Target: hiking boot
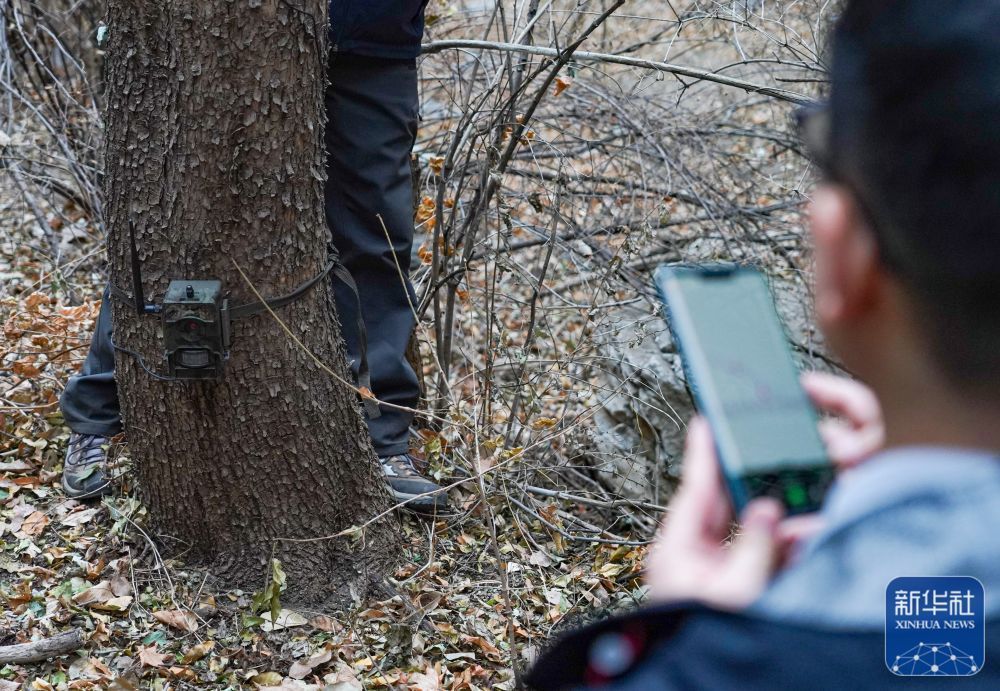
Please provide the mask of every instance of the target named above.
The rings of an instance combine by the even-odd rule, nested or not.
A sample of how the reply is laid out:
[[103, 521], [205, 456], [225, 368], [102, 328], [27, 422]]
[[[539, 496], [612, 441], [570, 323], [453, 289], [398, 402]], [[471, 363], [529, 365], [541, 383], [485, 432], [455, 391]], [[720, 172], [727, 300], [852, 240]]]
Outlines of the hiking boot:
[[67, 496], [79, 499], [96, 498], [109, 492], [110, 481], [106, 473], [108, 438], [104, 436], [72, 433], [67, 448], [62, 479], [62, 485]]
[[[406, 502], [403, 508], [424, 513], [431, 513], [445, 509], [448, 505], [447, 493], [437, 484], [420, 474], [414, 467], [412, 457], [408, 454], [402, 454], [381, 458], [380, 461], [388, 483], [396, 502]], [[414, 499], [414, 497], [434, 491], [438, 493]]]

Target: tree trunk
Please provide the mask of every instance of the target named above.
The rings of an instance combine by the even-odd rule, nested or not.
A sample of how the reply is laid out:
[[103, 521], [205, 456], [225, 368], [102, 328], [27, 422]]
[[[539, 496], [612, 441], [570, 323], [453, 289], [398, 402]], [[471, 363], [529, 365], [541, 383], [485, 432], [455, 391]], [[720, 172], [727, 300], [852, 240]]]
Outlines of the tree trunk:
[[[170, 279], [219, 279], [233, 306], [255, 300], [235, 266], [240, 266], [263, 296], [282, 296], [320, 272], [326, 263], [329, 234], [323, 211], [323, 97], [326, 80], [327, 9], [325, 0], [110, 0], [107, 54], [106, 189], [111, 281], [131, 293], [128, 218], [134, 217], [146, 297], [161, 300]], [[233, 322], [232, 348], [224, 379], [214, 382], [160, 382], [149, 376], [135, 359], [119, 350], [116, 365], [125, 427], [143, 495], [157, 529], [231, 587], [261, 588], [272, 555], [282, 561], [293, 600], [315, 603], [350, 593], [359, 595], [384, 574], [399, 552], [394, 517], [377, 520], [358, 538], [297, 543], [275, 538], [316, 538], [361, 524], [391, 506], [354, 392], [320, 369], [268, 313]], [[276, 313], [318, 359], [349, 380], [330, 281], [322, 283]], [[117, 300], [113, 310], [116, 345], [140, 353], [149, 368], [165, 373], [159, 318], [137, 316], [133, 308]]]

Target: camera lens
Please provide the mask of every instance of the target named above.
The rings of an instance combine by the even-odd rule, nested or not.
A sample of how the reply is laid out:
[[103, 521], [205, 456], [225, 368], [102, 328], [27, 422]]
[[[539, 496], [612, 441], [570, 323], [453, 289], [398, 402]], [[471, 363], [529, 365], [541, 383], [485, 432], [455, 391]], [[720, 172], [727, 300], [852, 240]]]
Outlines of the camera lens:
[[183, 338], [189, 342], [196, 342], [200, 340], [203, 332], [203, 321], [196, 319], [189, 318], [181, 320], [178, 324], [179, 331]]

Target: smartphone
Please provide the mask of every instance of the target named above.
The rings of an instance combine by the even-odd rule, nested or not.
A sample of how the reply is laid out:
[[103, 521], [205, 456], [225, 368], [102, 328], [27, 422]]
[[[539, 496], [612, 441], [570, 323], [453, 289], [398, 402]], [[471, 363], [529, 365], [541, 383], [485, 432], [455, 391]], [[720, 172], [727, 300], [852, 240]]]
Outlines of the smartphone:
[[835, 475], [819, 434], [817, 413], [799, 383], [799, 377], [784, 330], [764, 276], [756, 270], [732, 264], [707, 264], [699, 265], [665, 265], [658, 268], [654, 277], [697, 406], [710, 424], [723, 474], [738, 515], [752, 498], [768, 496], [781, 500], [790, 515], [818, 510]]

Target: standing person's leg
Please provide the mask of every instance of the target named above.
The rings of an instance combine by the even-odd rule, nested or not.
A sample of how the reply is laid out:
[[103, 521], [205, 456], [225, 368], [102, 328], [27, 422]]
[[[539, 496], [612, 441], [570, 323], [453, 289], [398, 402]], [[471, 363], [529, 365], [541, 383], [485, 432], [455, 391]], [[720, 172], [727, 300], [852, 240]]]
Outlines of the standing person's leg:
[[74, 497], [93, 497], [104, 493], [109, 486], [103, 467], [107, 456], [105, 446], [108, 438], [120, 433], [122, 429], [117, 389], [114, 377], [114, 350], [112, 344], [112, 329], [110, 297], [106, 288], [88, 354], [80, 374], [70, 378], [59, 401], [64, 419], [72, 432], [64, 464], [63, 485], [67, 494]]
[[[417, 378], [404, 354], [414, 325], [413, 292], [407, 277], [413, 236], [412, 185], [409, 160], [416, 133], [418, 104], [415, 62], [333, 54], [331, 58], [326, 102], [328, 121], [326, 135], [328, 178], [326, 189], [326, 211], [334, 245], [357, 284], [367, 336], [367, 355], [374, 394], [382, 401], [413, 408], [420, 394]], [[413, 472], [408, 455], [411, 413], [383, 406], [380, 417], [367, 420], [373, 443], [398, 499], [435, 490], [437, 486]], [[357, 373], [359, 347], [355, 326], [357, 306], [353, 294], [337, 282], [337, 302], [348, 352]], [[445, 498], [440, 495], [429, 501], [439, 507]]]
[[[408, 293], [412, 293], [407, 276], [413, 231], [412, 202], [409, 157], [416, 131], [416, 75], [413, 61], [380, 59], [336, 54], [331, 58], [330, 83], [327, 96], [327, 130], [328, 180], [326, 190], [326, 210], [333, 243], [358, 286], [363, 319], [367, 329], [367, 353], [373, 391], [380, 400], [413, 408], [420, 394], [416, 377], [403, 355], [415, 321]], [[374, 447], [379, 456], [407, 453], [411, 414], [382, 406], [380, 417], [368, 421]], [[342, 328], [356, 372], [358, 357], [358, 336], [354, 327], [356, 303], [352, 294], [336, 281]]]

